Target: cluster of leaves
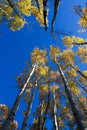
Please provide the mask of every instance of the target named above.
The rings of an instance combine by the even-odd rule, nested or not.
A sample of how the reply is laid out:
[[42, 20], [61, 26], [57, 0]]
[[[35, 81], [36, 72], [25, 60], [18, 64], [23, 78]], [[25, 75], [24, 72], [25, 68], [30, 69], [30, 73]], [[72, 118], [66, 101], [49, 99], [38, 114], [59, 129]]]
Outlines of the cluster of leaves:
[[[86, 5], [85, 8], [82, 8], [80, 5], [74, 6], [74, 10], [76, 13], [76, 14], [80, 16], [80, 18], [78, 22], [78, 23], [82, 28], [86, 29], [87, 27], [87, 3], [84, 5]], [[84, 33], [84, 30], [83, 31]]]
[[87, 27], [87, 7], [85, 8], [83, 8], [81, 14], [82, 12], [82, 16], [79, 21], [80, 22], [78, 22], [80, 26], [85, 27]]
[[63, 41], [65, 46], [70, 49], [73, 48], [74, 44], [79, 45], [77, 44], [82, 44], [87, 41], [85, 40], [87, 39], [85, 39], [78, 37], [74, 36], [70, 37], [71, 36], [66, 36], [62, 38]]
[[[15, 2], [11, 0], [3, 0], [3, 1], [1, 0], [0, 3], [0, 21], [2, 22], [4, 18], [8, 21], [8, 26], [12, 29], [10, 30], [16, 31], [14, 30], [19, 30], [23, 27], [24, 27], [25, 24], [29, 24], [26, 20], [26, 16], [29, 17], [32, 15], [36, 17], [36, 20], [42, 25], [40, 26], [44, 26], [44, 22], [43, 11], [44, 6], [43, 5], [43, 0], [39, 0], [39, 10], [35, 2], [30, 1], [32, 0], [28, 0], [22, 1], [24, 0], [19, 0]], [[46, 15], [46, 23], [48, 27], [48, 22], [47, 17]]]

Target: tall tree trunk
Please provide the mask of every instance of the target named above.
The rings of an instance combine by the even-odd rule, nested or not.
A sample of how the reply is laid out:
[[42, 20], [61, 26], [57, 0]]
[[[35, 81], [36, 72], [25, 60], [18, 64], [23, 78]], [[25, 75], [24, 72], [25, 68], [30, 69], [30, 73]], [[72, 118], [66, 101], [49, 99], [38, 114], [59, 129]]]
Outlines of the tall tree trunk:
[[[55, 95], [55, 90], [54, 89], [53, 100], [54, 100], [54, 126], [55, 126], [55, 130], [59, 130], [58, 121], [57, 121], [57, 116], [56, 116], [56, 113], [57, 113], [57, 106], [56, 106], [56, 95]], [[55, 89], [55, 88], [54, 88]]]
[[77, 67], [74, 67], [71, 63], [70, 66], [83, 77], [87, 80], [87, 76], [86, 76], [79, 70], [75, 68]]
[[48, 110], [50, 99], [50, 89], [48, 88], [49, 93], [48, 91], [47, 103], [44, 114], [44, 116], [42, 124], [42, 128], [39, 130], [44, 130], [44, 126], [46, 119], [46, 115]]
[[31, 101], [27, 103], [27, 109], [25, 113], [25, 116], [23, 121], [21, 130], [26, 130], [28, 118], [29, 118], [32, 107], [34, 99], [35, 91], [37, 89], [34, 89], [32, 94], [31, 97]]
[[58, 68], [63, 82], [65, 89], [65, 91], [69, 101], [73, 114], [78, 128], [78, 130], [87, 130], [87, 127], [85, 123], [84, 122], [82, 115], [77, 106], [74, 100], [73, 96], [71, 92], [66, 78], [61, 68], [61, 67], [57, 61], [56, 59], [55, 62], [56, 63]]
[[47, 7], [46, 9], [47, 4], [47, 0], [43, 0], [43, 15], [45, 28], [47, 31], [47, 20], [46, 22], [47, 14]]
[[28, 78], [21, 91], [18, 95], [11, 110], [8, 116], [8, 117], [4, 123], [1, 129], [2, 130], [8, 130], [11, 122], [13, 121], [15, 116], [20, 104], [20, 101], [26, 89], [27, 85], [29, 82], [31, 78], [34, 73], [35, 69], [37, 65], [35, 64], [33, 67], [33, 68]]
[[57, 14], [60, 1], [61, 0], [54, 0], [54, 13], [51, 24], [51, 32], [55, 31], [54, 30], [54, 23], [56, 19]]

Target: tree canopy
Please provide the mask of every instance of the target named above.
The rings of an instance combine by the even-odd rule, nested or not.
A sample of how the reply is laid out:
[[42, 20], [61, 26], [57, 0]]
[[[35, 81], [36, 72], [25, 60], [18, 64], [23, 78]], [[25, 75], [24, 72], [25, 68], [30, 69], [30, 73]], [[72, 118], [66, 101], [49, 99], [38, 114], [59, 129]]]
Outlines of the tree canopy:
[[[65, 35], [61, 37], [62, 47], [51, 44], [49, 48], [42, 49], [38, 47], [34, 48], [30, 55], [30, 58], [27, 64], [26, 68], [18, 77], [17, 75], [17, 80], [19, 92], [13, 104], [12, 108], [9, 108], [8, 104], [0, 104], [0, 130], [15, 130], [19, 129], [24, 130], [28, 129], [31, 130], [50, 130], [48, 129], [57, 130], [69, 130], [67, 129], [74, 130], [87, 130], [87, 73], [87, 69], [82, 69], [82, 66], [87, 66], [87, 42], [86, 38], [81, 37], [73, 35]], [[51, 25], [50, 33], [55, 36], [56, 34], [54, 25], [55, 25], [56, 18], [59, 12], [59, 7], [62, 2], [58, 0], [54, 0], [49, 1], [45, 0], [20, 0], [16, 1], [10, 0], [0, 0], [0, 21], [3, 22], [5, 21], [12, 31], [21, 30], [25, 24], [28, 25], [29, 21], [28, 17], [35, 17], [40, 24], [41, 28], [45, 28], [46, 32]], [[78, 24], [83, 28], [79, 31], [85, 33], [87, 26], [87, 5], [86, 3], [83, 9], [81, 5], [73, 6], [73, 11], [80, 17], [78, 23]], [[26, 108], [23, 112], [24, 118], [20, 129], [19, 122], [14, 119], [20, 106], [22, 98], [26, 104]], [[54, 10], [51, 21], [49, 17], [51, 10], [50, 2], [54, 6]], [[38, 101], [38, 106], [33, 104]], [[32, 115], [33, 121], [29, 121]], [[46, 124], [50, 124], [49, 126]]]

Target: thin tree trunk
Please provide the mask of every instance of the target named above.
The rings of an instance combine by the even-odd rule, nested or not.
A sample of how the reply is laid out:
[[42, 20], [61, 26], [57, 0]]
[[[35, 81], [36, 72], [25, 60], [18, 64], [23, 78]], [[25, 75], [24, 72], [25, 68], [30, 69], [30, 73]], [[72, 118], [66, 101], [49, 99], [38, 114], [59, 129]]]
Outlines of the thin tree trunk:
[[49, 90], [48, 95], [48, 96], [46, 108], [44, 114], [43, 123], [42, 124], [42, 128], [39, 130], [44, 130], [44, 126], [46, 119], [46, 115], [48, 110], [50, 98], [50, 91], [48, 87], [48, 92]]
[[87, 76], [86, 76], [79, 70], [75, 68], [77, 67], [74, 67], [71, 63], [70, 66], [83, 77], [87, 80]]
[[56, 114], [57, 112], [56, 99], [55, 91], [53, 96], [54, 104], [54, 122], [55, 130], [59, 130], [57, 118]]
[[35, 64], [33, 67], [33, 68], [28, 78], [21, 91], [18, 95], [11, 110], [8, 116], [8, 117], [4, 123], [1, 129], [2, 130], [8, 130], [11, 122], [13, 121], [15, 116], [20, 104], [20, 101], [26, 89], [27, 85], [29, 82], [31, 78], [34, 73], [35, 69], [37, 65]]
[[87, 128], [86, 124], [85, 124], [81, 113], [77, 107], [77, 106], [74, 100], [73, 96], [71, 92], [66, 78], [59, 64], [56, 60], [55, 58], [55, 63], [56, 63], [60, 73], [63, 83], [64, 83], [65, 91], [67, 95], [71, 108], [76, 122], [78, 129], [79, 130], [87, 130]]
[[42, 104], [44, 100], [41, 100], [40, 107], [40, 109], [38, 119], [38, 130], [42, 130], [42, 111], [41, 110]]
[[53, 18], [51, 24], [51, 32], [55, 31], [54, 30], [54, 23], [56, 19], [57, 14], [60, 1], [61, 0], [54, 0], [54, 13]]
[[28, 104], [25, 116], [23, 121], [21, 130], [26, 130], [28, 118], [29, 118], [32, 107], [34, 99], [35, 91], [37, 89], [34, 89], [31, 97], [31, 101], [26, 104]]
[[47, 0], [43, 0], [43, 15], [45, 28], [47, 31], [47, 20], [46, 22], [47, 14], [47, 7], [46, 9], [47, 4]]

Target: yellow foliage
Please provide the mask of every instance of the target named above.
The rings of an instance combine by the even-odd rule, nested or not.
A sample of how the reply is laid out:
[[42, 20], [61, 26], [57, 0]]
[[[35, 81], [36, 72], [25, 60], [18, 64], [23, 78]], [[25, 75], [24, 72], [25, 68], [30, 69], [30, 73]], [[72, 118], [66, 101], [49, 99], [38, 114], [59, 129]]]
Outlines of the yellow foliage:
[[61, 125], [59, 126], [64, 126], [64, 123], [60, 117], [58, 117], [58, 123]]
[[9, 113], [9, 109], [6, 105], [2, 104], [0, 104], [0, 111], [2, 111], [2, 113], [0, 115], [0, 119], [6, 119]]
[[47, 62], [46, 51], [47, 50], [39, 50], [39, 48], [35, 48], [31, 55], [32, 62], [34, 63], [45, 64]]
[[18, 6], [19, 11], [25, 15], [28, 16], [30, 16], [31, 10], [31, 0], [19, 0], [17, 4]]
[[69, 120], [73, 120], [73, 116], [71, 114], [67, 114], [67, 115], [69, 119]]
[[70, 36], [67, 36], [63, 38], [62, 39], [64, 43], [66, 47], [67, 46], [69, 49], [73, 47], [73, 43], [72, 45], [73, 41]]
[[47, 84], [40, 86], [40, 90], [43, 92], [48, 92], [48, 84]]
[[74, 52], [72, 50], [68, 49], [66, 50], [65, 50], [61, 53], [61, 57], [64, 62], [68, 64], [71, 64], [69, 63], [74, 64]]
[[87, 75], [87, 70], [83, 71], [83, 73], [86, 77]]
[[49, 74], [50, 78], [50, 80], [54, 80], [59, 79], [57, 78], [61, 76], [60, 75], [58, 71], [54, 72], [55, 71], [51, 71]]
[[87, 7], [85, 8], [84, 8], [82, 12], [84, 13], [82, 14], [87, 14]]
[[64, 36], [66, 37], [62, 38], [63, 41], [66, 46], [70, 49], [72, 48], [74, 44], [72, 43], [78, 43], [76, 44], [80, 43], [84, 43], [86, 40], [82, 38], [74, 36], [70, 37], [71, 36]]
[[0, 8], [0, 21], [2, 17], [2, 12]]
[[82, 12], [83, 12], [83, 16], [80, 18], [79, 22], [78, 22], [80, 26], [85, 27], [87, 27], [87, 7], [85, 8], [84, 8]]
[[78, 37], [77, 37], [76, 41], [77, 45], [78, 43], [82, 43], [86, 42], [86, 40], [82, 38]]
[[81, 60], [85, 62], [86, 64], [87, 62], [87, 46], [83, 47], [84, 48], [80, 47], [79, 47], [77, 51], [77, 55], [80, 56]]
[[[79, 79], [79, 81], [85, 85], [87, 85], [87, 80], [83, 77], [81, 76]], [[86, 77], [87, 75], [87, 70], [83, 71], [82, 72]]]
[[18, 128], [18, 122], [14, 120], [14, 121], [11, 122], [9, 130], [17, 130]]
[[55, 91], [59, 89], [59, 86], [56, 84], [52, 85], [54, 86], [50, 86], [50, 90], [55, 93]]
[[[32, 15], [34, 15], [35, 16], [37, 21], [42, 25], [40, 26], [44, 26], [44, 20], [43, 13], [43, 9], [40, 9], [40, 12], [37, 7], [33, 6], [31, 6], [31, 11]], [[48, 19], [46, 17], [46, 22], [48, 26]]]
[[80, 47], [79, 47], [77, 51], [77, 55], [82, 56], [84, 56], [84, 48]]
[[84, 62], [87, 63], [87, 56], [84, 56]]
[[38, 123], [38, 119], [34, 118], [34, 124], [37, 124]]
[[79, 88], [77, 87], [76, 83], [72, 81], [73, 82], [69, 82], [69, 86], [73, 93], [78, 96], [81, 92]]
[[59, 54], [60, 51], [58, 47], [56, 47], [50, 46], [50, 58], [51, 56], [52, 60], [55, 60], [55, 58], [58, 58]]
[[6, 18], [10, 18], [12, 13], [13, 13], [13, 9], [8, 5], [4, 5], [2, 8], [2, 16], [3, 14]]
[[[19, 12], [20, 17], [18, 16], [14, 16], [12, 15], [16, 13], [9, 4], [7, 0], [4, 0], [4, 2], [0, 2], [0, 20], [2, 17], [3, 16], [6, 18], [11, 20], [9, 24], [9, 25], [11, 29], [11, 30], [16, 31], [14, 30], [19, 30], [24, 26], [25, 22], [25, 21], [20, 18], [22, 15], [22, 14], [28, 16], [32, 15], [31, 14], [35, 16], [37, 21], [39, 22], [41, 26], [44, 26], [44, 22], [43, 9], [43, 0], [39, 0], [38, 2], [39, 2], [40, 11], [38, 8], [36, 4], [31, 4], [34, 2], [30, 0], [20, 0], [16, 1], [16, 6], [14, 6], [15, 10], [17, 6], [18, 11], [17, 9], [18, 14]], [[46, 22], [48, 26], [48, 19], [46, 16]], [[47, 14], [48, 16], [48, 13]]]
[[43, 9], [43, 0], [39, 0], [38, 2], [39, 4], [40, 10]]
[[40, 76], [47, 76], [48, 74], [48, 69], [50, 69], [46, 66], [38, 66], [38, 71]]
[[30, 89], [26, 89], [26, 93], [29, 97], [30, 95]]
[[7, 19], [11, 19], [11, 14], [13, 13], [13, 9], [7, 4], [4, 4], [0, 3], [0, 20], [3, 16], [4, 17]]
[[81, 102], [84, 106], [87, 111], [87, 98], [83, 96], [81, 96], [80, 100]]
[[9, 24], [9, 27], [12, 29], [10, 30], [16, 31], [14, 30], [19, 30], [25, 25], [25, 21], [21, 19], [18, 15], [15, 15]]
[[46, 104], [43, 102], [42, 101], [41, 108], [41, 113], [45, 113], [44, 112], [46, 108]]
[[68, 107], [65, 106], [63, 109], [63, 113], [68, 113], [69, 111]]
[[72, 67], [68, 72], [68, 76], [71, 77], [73, 76], [74, 77], [78, 76], [76, 72]]
[[80, 18], [79, 22], [78, 22], [80, 26], [85, 27], [87, 27], [87, 20], [83, 19], [85, 18]]

